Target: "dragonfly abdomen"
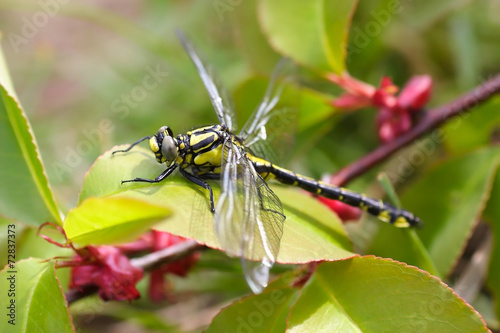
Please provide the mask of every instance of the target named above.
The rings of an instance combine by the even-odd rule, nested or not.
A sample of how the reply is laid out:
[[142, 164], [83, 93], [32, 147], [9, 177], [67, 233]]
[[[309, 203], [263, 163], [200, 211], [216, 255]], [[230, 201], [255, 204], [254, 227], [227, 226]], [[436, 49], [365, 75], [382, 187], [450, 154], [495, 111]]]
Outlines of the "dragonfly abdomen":
[[264, 178], [271, 178], [271, 175], [281, 183], [289, 185], [297, 186], [311, 193], [331, 199], [337, 200], [354, 207], [358, 207], [381, 220], [402, 228], [413, 226], [419, 226], [421, 223], [420, 219], [408, 211], [396, 208], [379, 200], [367, 197], [363, 194], [350, 191], [346, 189], [322, 182], [312, 178], [301, 175], [280, 167], [261, 159], [252, 159], [256, 169]]

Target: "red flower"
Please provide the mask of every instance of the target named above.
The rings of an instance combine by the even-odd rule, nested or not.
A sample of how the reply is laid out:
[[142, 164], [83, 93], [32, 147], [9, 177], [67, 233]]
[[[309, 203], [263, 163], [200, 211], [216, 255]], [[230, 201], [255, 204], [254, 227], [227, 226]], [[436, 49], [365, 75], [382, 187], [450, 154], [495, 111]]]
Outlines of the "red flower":
[[97, 247], [89, 246], [79, 252], [87, 252], [82, 256], [78, 256], [75, 260], [71, 273], [71, 277], [70, 288], [80, 289], [85, 286], [90, 285], [95, 285], [99, 287], [98, 294], [104, 300], [115, 300], [120, 301], [136, 299], [140, 297], [140, 294], [135, 287], [136, 283], [143, 277], [143, 271], [131, 265], [129, 260], [118, 248], [111, 246], [101, 246]]
[[[50, 223], [46, 223], [39, 227], [39, 234], [41, 229], [49, 225], [60, 231], [66, 241], [64, 244], [53, 240], [44, 234], [39, 235], [56, 246], [72, 248], [76, 252], [76, 256], [73, 260], [69, 260], [58, 263], [57, 268], [72, 267], [70, 287], [80, 290], [88, 286], [97, 286], [100, 297], [105, 300], [115, 300], [119, 301], [136, 299], [141, 296], [134, 285], [143, 277], [143, 271], [131, 264], [125, 253], [155, 252], [185, 241], [185, 238], [154, 230], [140, 236], [138, 240], [117, 246], [90, 246], [80, 249], [75, 249], [72, 244], [67, 242], [67, 238], [64, 231], [60, 226]], [[152, 301], [160, 301], [167, 298], [169, 289], [165, 282], [164, 275], [169, 273], [184, 277], [199, 258], [199, 253], [193, 253], [174, 262], [164, 264], [151, 272], [149, 292]]]
[[412, 77], [402, 90], [398, 97], [396, 94], [398, 89], [388, 77], [383, 77], [380, 84], [379, 89], [355, 79], [346, 74], [339, 76], [335, 74], [330, 74], [327, 78], [340, 86], [347, 91], [331, 103], [334, 106], [346, 110], [352, 110], [364, 107], [374, 106], [378, 108], [377, 123], [380, 138], [382, 142], [389, 142], [409, 130], [413, 126], [411, 116], [414, 112], [419, 110], [426, 104], [430, 97], [432, 88], [432, 80], [430, 76], [426, 75]]

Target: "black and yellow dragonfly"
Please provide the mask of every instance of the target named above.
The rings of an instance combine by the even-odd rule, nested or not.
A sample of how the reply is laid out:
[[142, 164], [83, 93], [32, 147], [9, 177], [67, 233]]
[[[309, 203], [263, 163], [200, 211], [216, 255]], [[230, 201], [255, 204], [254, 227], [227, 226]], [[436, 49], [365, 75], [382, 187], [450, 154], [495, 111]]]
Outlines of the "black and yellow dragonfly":
[[[161, 127], [155, 135], [147, 136], [130, 145], [127, 149], [113, 152], [128, 152], [132, 147], [145, 140], [149, 140], [149, 145], [158, 162], [166, 164], [166, 169], [154, 179], [137, 178], [121, 182], [140, 182], [157, 183], [162, 181], [178, 168], [181, 174], [189, 180], [209, 191], [211, 209], [214, 214], [215, 231], [223, 248], [230, 254], [241, 257], [245, 277], [253, 292], [258, 293], [267, 285], [270, 269], [278, 256], [285, 218], [280, 200], [265, 182], [274, 179], [282, 183], [299, 187], [314, 194], [341, 201], [352, 206], [358, 207], [381, 220], [399, 227], [417, 226], [421, 224], [419, 218], [407, 211], [395, 208], [379, 200], [294, 173], [257, 156], [255, 151], [263, 151], [257, 147], [265, 143], [267, 137], [266, 126], [273, 117], [280, 117], [280, 112], [276, 106], [282, 91], [276, 84], [277, 78], [285, 66], [283, 61], [279, 63], [271, 79], [264, 98], [240, 132], [236, 135], [236, 125], [234, 108], [231, 99], [213, 70], [199, 55], [182, 33], [177, 33], [186, 51], [195, 65], [208, 93], [219, 121], [217, 125], [203, 127], [175, 136], [168, 126]], [[207, 180], [220, 180], [221, 193], [216, 205], [214, 200], [212, 189]], [[260, 261], [249, 261], [244, 258], [258, 258]]]

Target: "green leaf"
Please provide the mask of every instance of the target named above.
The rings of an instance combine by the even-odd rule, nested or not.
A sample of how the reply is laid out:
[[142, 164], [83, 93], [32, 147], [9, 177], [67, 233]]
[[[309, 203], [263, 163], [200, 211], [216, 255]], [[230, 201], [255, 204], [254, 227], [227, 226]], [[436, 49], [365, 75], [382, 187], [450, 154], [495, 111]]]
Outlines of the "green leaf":
[[0, 213], [5, 217], [17, 220], [36, 226], [48, 221], [61, 223], [60, 214], [56, 205], [45, 174], [43, 165], [36, 145], [36, 141], [31, 131], [29, 123], [19, 104], [12, 98], [4, 88], [0, 85], [0, 159], [2, 163], [0, 174]]
[[452, 291], [449, 287], [428, 273], [395, 261], [368, 256], [321, 264], [306, 285], [292, 308], [288, 321], [288, 332], [457, 332], [489, 332], [479, 314]]
[[498, 264], [500, 261], [500, 205], [498, 204], [500, 201], [500, 172], [497, 172], [496, 176], [489, 200], [486, 208], [484, 214], [485, 219], [490, 222], [493, 238], [493, 245], [487, 279], [487, 283], [490, 291], [491, 291], [495, 305], [495, 310], [497, 318], [500, 318], [500, 267]]
[[170, 211], [164, 207], [139, 200], [125, 197], [120, 198], [114, 197], [106, 198], [89, 198], [83, 201], [80, 205], [69, 212], [64, 223], [64, 227], [68, 240], [79, 246], [119, 243], [133, 240], [146, 231], [153, 225], [159, 221], [170, 215]]
[[[164, 166], [157, 163], [151, 152], [139, 147], [135, 148], [126, 154], [120, 153], [110, 157], [110, 151], [99, 157], [85, 178], [80, 200], [93, 196], [110, 196], [114, 198], [135, 198], [157, 205], [162, 205], [171, 209], [173, 214], [169, 219], [155, 226], [156, 229], [193, 239], [212, 248], [220, 249], [220, 245], [214, 233], [213, 216], [209, 208], [208, 192], [177, 174], [172, 175], [160, 184], [126, 183], [122, 185], [121, 181], [137, 177], [154, 178], [164, 170]], [[333, 260], [352, 256], [351, 245], [339, 220], [329, 209], [310, 196], [296, 189], [273, 185], [273, 190], [281, 199], [287, 218], [284, 225], [284, 229], [278, 261], [282, 263], [303, 263], [311, 261], [327, 259]], [[210, 181], [216, 201], [220, 191], [217, 181]], [[126, 146], [113, 148], [115, 150]]]
[[252, 68], [260, 73], [265, 74], [271, 73], [273, 69], [281, 58], [270, 46], [267, 41], [258, 24], [257, 9], [257, 0], [248, 0], [246, 1], [242, 1], [239, 5], [235, 7], [234, 20], [233, 20], [238, 36], [235, 40], [242, 54], [252, 66]]
[[[409, 230], [405, 230], [405, 235], [409, 241], [408, 245], [412, 250], [412, 252], [417, 260], [417, 266], [425, 270], [434, 275], [439, 274], [427, 250], [420, 239], [418, 235], [414, 229]], [[379, 181], [388, 197], [395, 207], [401, 208], [401, 203], [399, 198], [397, 195], [395, 190], [386, 173], [381, 173], [377, 175], [377, 180]]]
[[296, 298], [298, 289], [290, 287], [290, 274], [271, 283], [269, 287], [262, 293], [257, 295], [252, 295], [235, 302], [221, 311], [213, 320], [206, 333], [216, 332], [285, 332], [288, 313]]
[[[6, 268], [0, 272], [0, 289], [5, 293], [0, 299], [0, 305], [2, 313], [6, 313], [0, 322], [0, 332], [75, 332], [65, 298], [55, 274], [54, 264], [49, 262], [41, 264], [40, 259], [30, 259], [17, 262], [14, 269]], [[12, 325], [7, 321], [13, 319], [9, 314], [13, 312], [12, 310], [5, 311], [10, 304], [15, 304], [15, 325]], [[12, 288], [15, 290], [15, 296], [8, 296]], [[15, 281], [15, 287], [12, 286], [11, 281]], [[11, 303], [13, 299], [16, 303]], [[13, 278], [13, 280], [7, 280]]]
[[500, 114], [498, 110], [500, 107], [500, 97], [495, 97], [475, 107], [474, 112], [466, 112], [455, 118], [443, 127], [443, 134], [445, 138], [444, 143], [448, 152], [453, 153], [457, 153], [471, 150], [490, 145], [491, 141], [500, 125]]
[[329, 72], [340, 74], [345, 70], [346, 43], [351, 20], [357, 5], [357, 0], [321, 0], [299, 1], [273, 0], [259, 0], [259, 17], [261, 25], [270, 43], [276, 50], [303, 65], [324, 73]]
[[[428, 172], [421, 178], [402, 196], [403, 208], [410, 210], [422, 219], [424, 225], [422, 229], [417, 231], [425, 247], [429, 253], [438, 271], [438, 276], [443, 277], [448, 274], [463, 251], [464, 246], [484, 208], [500, 161], [499, 148], [489, 148], [476, 151], [466, 155], [449, 159]], [[373, 245], [368, 252], [381, 256], [397, 259], [410, 264], [418, 265], [419, 261], [413, 250], [407, 246], [410, 244], [409, 235], [401, 230], [395, 230], [382, 225]]]

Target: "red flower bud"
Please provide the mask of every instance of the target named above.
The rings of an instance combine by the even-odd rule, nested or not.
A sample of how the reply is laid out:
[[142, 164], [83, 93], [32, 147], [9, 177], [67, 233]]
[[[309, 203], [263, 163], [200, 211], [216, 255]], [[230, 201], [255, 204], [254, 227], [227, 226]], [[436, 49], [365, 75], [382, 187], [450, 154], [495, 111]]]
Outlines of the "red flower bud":
[[427, 102], [430, 98], [432, 89], [432, 79], [429, 75], [413, 76], [407, 83], [401, 92], [398, 97], [398, 102], [399, 106], [405, 109], [413, 111], [422, 108]]

